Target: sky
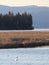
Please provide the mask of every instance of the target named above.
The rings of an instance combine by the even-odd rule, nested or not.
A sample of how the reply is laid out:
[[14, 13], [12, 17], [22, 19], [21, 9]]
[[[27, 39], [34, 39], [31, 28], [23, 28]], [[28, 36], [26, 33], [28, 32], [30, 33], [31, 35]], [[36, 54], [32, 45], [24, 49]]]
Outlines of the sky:
[[48, 6], [49, 8], [49, 0], [0, 0], [0, 5], [4, 5], [11, 6], [26, 6], [31, 5], [44, 6]]

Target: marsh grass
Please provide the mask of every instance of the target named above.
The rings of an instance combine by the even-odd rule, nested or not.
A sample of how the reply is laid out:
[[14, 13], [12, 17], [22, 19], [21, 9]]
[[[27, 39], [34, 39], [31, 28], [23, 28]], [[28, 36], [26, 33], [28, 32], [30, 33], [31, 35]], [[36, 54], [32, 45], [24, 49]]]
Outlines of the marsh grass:
[[39, 47], [44, 46], [49, 46], [49, 32], [0, 32], [0, 48], [23, 48], [32, 47], [36, 47], [41, 46]]

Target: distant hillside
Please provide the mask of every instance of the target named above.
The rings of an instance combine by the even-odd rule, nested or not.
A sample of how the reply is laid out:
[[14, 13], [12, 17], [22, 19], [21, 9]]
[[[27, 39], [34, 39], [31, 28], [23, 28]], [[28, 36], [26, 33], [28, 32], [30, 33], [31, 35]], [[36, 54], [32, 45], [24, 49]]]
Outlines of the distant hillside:
[[30, 6], [18, 7], [12, 7], [0, 5], [0, 13], [5, 14], [9, 12], [10, 11], [14, 13], [15, 14], [19, 12], [22, 13], [26, 12], [31, 14], [33, 17], [33, 23], [35, 28], [49, 28], [49, 7], [42, 7], [34, 6]]

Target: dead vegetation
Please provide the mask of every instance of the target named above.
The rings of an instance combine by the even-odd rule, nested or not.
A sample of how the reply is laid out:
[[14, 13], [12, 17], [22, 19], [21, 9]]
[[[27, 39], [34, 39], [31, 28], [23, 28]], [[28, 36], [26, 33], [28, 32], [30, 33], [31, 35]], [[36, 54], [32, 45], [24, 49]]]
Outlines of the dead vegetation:
[[49, 44], [49, 32], [0, 32], [0, 48], [14, 48], [27, 47], [31, 47], [44, 46], [48, 46]]

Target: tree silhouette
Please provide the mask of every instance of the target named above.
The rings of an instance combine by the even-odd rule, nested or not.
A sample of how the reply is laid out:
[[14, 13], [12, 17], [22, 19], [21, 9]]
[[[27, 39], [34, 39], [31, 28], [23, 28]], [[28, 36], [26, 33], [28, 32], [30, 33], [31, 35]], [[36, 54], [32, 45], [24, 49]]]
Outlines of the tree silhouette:
[[4, 15], [0, 14], [0, 30], [28, 30], [33, 29], [32, 22], [32, 18], [31, 14], [27, 14], [26, 12], [22, 14], [18, 13], [15, 15], [13, 13], [9, 12], [9, 13]]

